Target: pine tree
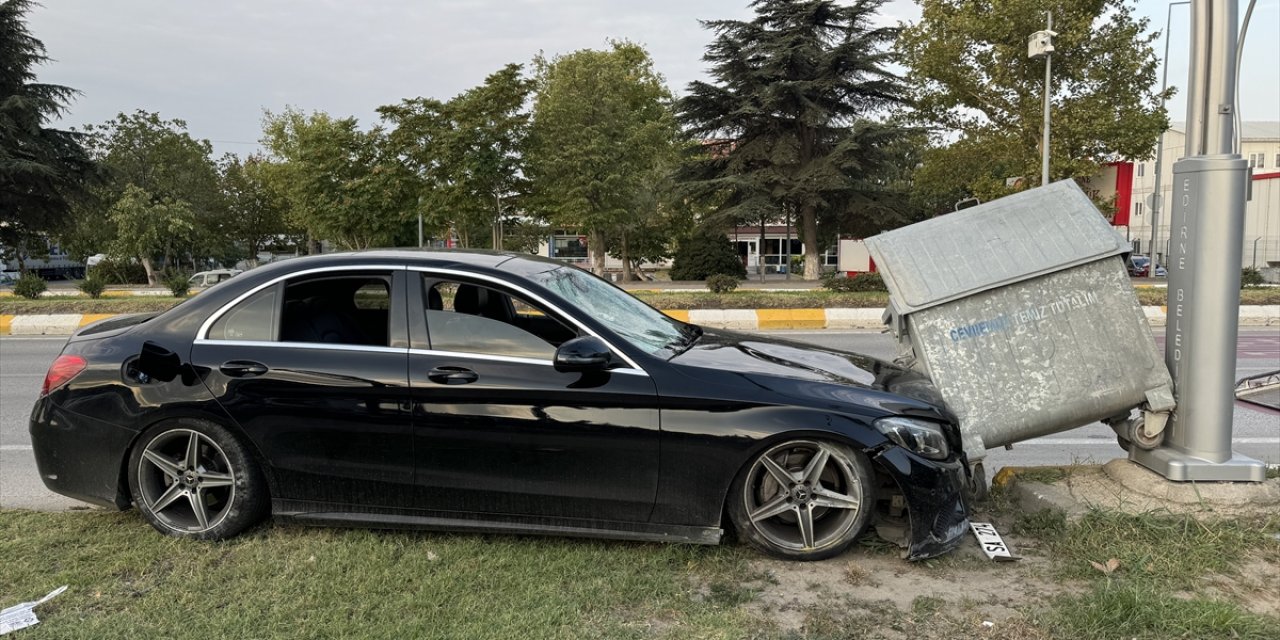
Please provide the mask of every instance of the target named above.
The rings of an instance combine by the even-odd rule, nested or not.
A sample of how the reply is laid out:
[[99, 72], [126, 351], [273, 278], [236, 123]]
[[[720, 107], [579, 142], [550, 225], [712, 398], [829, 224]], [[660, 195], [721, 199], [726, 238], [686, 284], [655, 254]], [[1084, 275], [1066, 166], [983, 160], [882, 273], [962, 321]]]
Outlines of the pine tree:
[[869, 120], [902, 103], [905, 90], [900, 80], [886, 69], [891, 57], [886, 49], [898, 34], [896, 28], [872, 26], [872, 19], [885, 0], [856, 0], [848, 6], [829, 0], [757, 0], [751, 5], [757, 14], [750, 22], [727, 20], [703, 22], [716, 36], [704, 55], [715, 83], [693, 82], [678, 107], [681, 120], [691, 134], [708, 140], [701, 155], [687, 167], [687, 180], [696, 190], [716, 196], [721, 220], [759, 220], [761, 211], [774, 220], [795, 214], [805, 248], [805, 279], [819, 277], [819, 224], [833, 224], [861, 205], [878, 200], [884, 189], [879, 175], [889, 160], [881, 150], [903, 133], [895, 126], [874, 123]]
[[76, 197], [93, 166], [82, 144], [80, 134], [45, 126], [53, 119], [63, 114], [69, 101], [78, 93], [73, 88], [37, 82], [35, 67], [49, 61], [43, 42], [30, 35], [24, 18], [34, 5], [30, 0], [7, 0], [0, 3], [0, 217], [0, 245], [21, 248], [64, 225], [69, 217], [70, 199]]

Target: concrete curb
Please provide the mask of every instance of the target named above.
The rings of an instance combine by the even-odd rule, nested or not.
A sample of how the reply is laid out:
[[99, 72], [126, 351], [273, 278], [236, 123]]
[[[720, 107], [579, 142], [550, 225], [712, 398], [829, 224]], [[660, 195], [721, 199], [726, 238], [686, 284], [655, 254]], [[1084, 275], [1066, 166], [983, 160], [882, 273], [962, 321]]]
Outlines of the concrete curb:
[[[737, 330], [809, 330], [832, 329], [882, 329], [883, 308], [839, 308], [825, 309], [809, 308], [805, 309], [715, 309], [669, 310], [663, 312], [676, 319], [710, 327]], [[110, 317], [115, 314], [43, 314], [39, 315], [0, 315], [0, 335], [69, 335], [82, 326]], [[1240, 306], [1239, 313], [1239, 325], [1243, 327], [1280, 326], [1280, 305]], [[1152, 327], [1166, 326], [1167, 311], [1164, 307], [1148, 306], [1142, 309]]]

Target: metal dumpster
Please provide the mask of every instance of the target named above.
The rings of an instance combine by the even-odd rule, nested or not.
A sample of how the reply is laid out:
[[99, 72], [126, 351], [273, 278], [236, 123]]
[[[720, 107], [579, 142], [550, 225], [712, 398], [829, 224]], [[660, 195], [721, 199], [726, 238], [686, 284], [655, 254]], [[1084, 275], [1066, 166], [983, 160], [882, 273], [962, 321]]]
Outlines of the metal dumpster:
[[[1173, 408], [1172, 382], [1121, 259], [1131, 249], [1074, 182], [1069, 179], [868, 238], [865, 242], [891, 294], [885, 318], [899, 342], [899, 361], [929, 374], [959, 421], [970, 461], [983, 459], [986, 450], [1100, 421], [1110, 422], [1122, 439], [1137, 440], [1144, 448], [1157, 446], [1169, 411]], [[1131, 419], [1132, 408], [1147, 409]]]

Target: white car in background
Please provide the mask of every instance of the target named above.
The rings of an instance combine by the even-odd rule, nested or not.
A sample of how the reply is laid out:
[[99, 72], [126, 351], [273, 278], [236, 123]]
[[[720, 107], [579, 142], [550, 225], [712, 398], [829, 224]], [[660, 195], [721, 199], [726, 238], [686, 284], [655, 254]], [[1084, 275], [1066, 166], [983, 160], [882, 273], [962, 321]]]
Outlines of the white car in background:
[[189, 280], [189, 285], [194, 289], [200, 289], [212, 286], [242, 273], [242, 271], [237, 269], [221, 269], [199, 272], [193, 275]]

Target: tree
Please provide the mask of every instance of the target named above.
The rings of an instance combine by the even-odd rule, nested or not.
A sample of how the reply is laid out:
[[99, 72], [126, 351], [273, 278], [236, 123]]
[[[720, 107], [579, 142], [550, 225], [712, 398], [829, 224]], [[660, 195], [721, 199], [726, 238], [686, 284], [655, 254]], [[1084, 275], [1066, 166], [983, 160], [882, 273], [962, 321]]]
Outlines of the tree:
[[35, 4], [29, 0], [7, 0], [0, 3], [0, 245], [17, 249], [19, 263], [22, 268], [23, 248], [41, 236], [54, 232], [67, 224], [72, 203], [82, 192], [94, 166], [83, 146], [81, 133], [46, 127], [50, 120], [61, 116], [77, 92], [67, 86], [38, 83], [34, 68], [49, 61], [44, 45], [27, 30], [25, 16]]
[[903, 133], [896, 126], [874, 123], [868, 119], [902, 103], [906, 87], [886, 68], [892, 59], [886, 48], [896, 35], [896, 28], [871, 26], [872, 18], [885, 0], [856, 0], [848, 6], [829, 0], [757, 0], [751, 4], [757, 16], [750, 22], [725, 20], [702, 23], [716, 34], [705, 55], [714, 83], [693, 82], [678, 106], [681, 120], [692, 135], [708, 140], [701, 152], [693, 158], [685, 174], [689, 183], [718, 203], [715, 219], [725, 222], [796, 217], [805, 249], [805, 279], [819, 278], [819, 225], [875, 201], [884, 187], [878, 175], [889, 160], [880, 150]]
[[1147, 32], [1148, 20], [1135, 18], [1130, 0], [921, 0], [922, 19], [905, 30], [898, 44], [911, 79], [918, 119], [959, 135], [959, 140], [926, 153], [918, 184], [936, 194], [972, 194], [984, 199], [998, 197], [1018, 188], [1010, 178], [1025, 178], [1023, 184], [1038, 184], [1041, 153], [1044, 61], [1026, 58], [1026, 37], [1044, 27], [1046, 10], [1053, 13], [1056, 36], [1052, 64], [1052, 98], [1051, 179], [1084, 178], [1095, 175], [1101, 162], [1149, 157], [1160, 133], [1167, 127], [1167, 116], [1160, 106], [1161, 95], [1151, 91], [1158, 62], [1151, 44], [1158, 34]]
[[286, 232], [285, 214], [287, 207], [284, 197], [271, 188], [268, 176], [271, 169], [267, 160], [260, 155], [253, 155], [242, 161], [235, 155], [229, 154], [223, 158], [220, 169], [221, 189], [226, 200], [225, 215], [222, 222], [222, 233], [230, 240], [244, 245], [249, 265], [256, 266], [258, 252], [274, 238]]
[[413, 205], [412, 176], [392, 150], [385, 132], [379, 128], [361, 131], [355, 118], [336, 119], [323, 112], [304, 113], [290, 107], [280, 114], [265, 113], [263, 144], [278, 161], [268, 164], [263, 178], [288, 202], [286, 220], [308, 231], [313, 240], [326, 239], [346, 249], [363, 249], [380, 244], [389, 244], [405, 224]]
[[627, 223], [638, 215], [639, 194], [646, 186], [646, 178], [654, 168], [668, 164], [678, 149], [678, 130], [669, 106], [671, 97], [645, 49], [632, 42], [614, 42], [608, 51], [582, 50], [550, 59], [535, 59], [537, 90], [526, 158], [532, 191], [529, 208], [556, 226], [586, 231], [594, 272], [602, 275], [611, 233], [616, 233], [625, 270], [629, 270], [630, 258], [627, 243]]
[[[193, 138], [187, 131], [186, 123], [179, 119], [165, 120], [155, 113], [138, 110], [131, 114], [121, 114], [103, 124], [87, 126], [85, 139], [91, 154], [102, 168], [103, 179], [94, 187], [91, 198], [77, 206], [77, 228], [65, 235], [78, 254], [95, 253], [104, 249], [118, 259], [137, 259], [147, 266], [148, 280], [153, 287], [158, 282], [152, 264], [158, 258], [165, 258], [168, 265], [182, 258], [206, 258], [220, 251], [224, 243], [217, 233], [222, 215], [224, 202], [219, 191], [219, 178], [210, 142]], [[119, 237], [137, 231], [119, 227], [121, 221], [147, 220], [149, 214], [163, 211], [190, 212], [192, 228], [175, 237], [172, 242], [142, 242], [137, 239]], [[133, 248], [157, 248], [149, 253], [133, 253]], [[151, 199], [145, 206], [139, 199], [144, 197]]]
[[154, 285], [157, 279], [152, 257], [163, 256], [167, 264], [173, 264], [173, 259], [192, 242], [196, 233], [196, 215], [187, 201], [166, 197], [158, 198], [141, 187], [131, 183], [126, 185], [119, 198], [114, 200], [107, 214], [117, 233], [107, 246], [112, 255], [137, 257], [146, 271], [149, 284]]
[[457, 232], [464, 246], [473, 246], [472, 229], [489, 227], [491, 247], [502, 250], [504, 225], [513, 216], [515, 203], [525, 190], [522, 151], [530, 117], [525, 108], [533, 82], [523, 77], [521, 65], [509, 64], [485, 79], [484, 83], [445, 102], [427, 98], [415, 98], [377, 109], [384, 119], [396, 125], [389, 138], [394, 149], [422, 179], [420, 210], [432, 212], [431, 218], [437, 227], [450, 226]]

